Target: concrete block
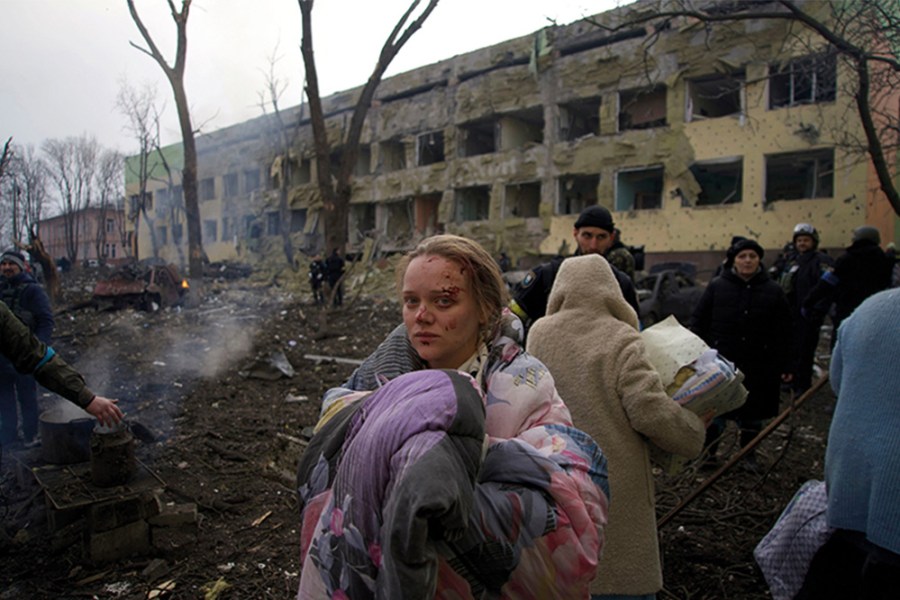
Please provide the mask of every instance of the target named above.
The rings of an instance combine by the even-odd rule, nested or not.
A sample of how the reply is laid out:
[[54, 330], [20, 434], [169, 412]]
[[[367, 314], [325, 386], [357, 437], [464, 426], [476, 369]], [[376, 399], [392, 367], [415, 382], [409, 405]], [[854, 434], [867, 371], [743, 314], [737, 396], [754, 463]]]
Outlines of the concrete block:
[[87, 542], [87, 557], [94, 562], [105, 562], [114, 561], [125, 557], [144, 554], [150, 551], [150, 528], [147, 522], [143, 520], [139, 520], [132, 523], [108, 531], [91, 533]]

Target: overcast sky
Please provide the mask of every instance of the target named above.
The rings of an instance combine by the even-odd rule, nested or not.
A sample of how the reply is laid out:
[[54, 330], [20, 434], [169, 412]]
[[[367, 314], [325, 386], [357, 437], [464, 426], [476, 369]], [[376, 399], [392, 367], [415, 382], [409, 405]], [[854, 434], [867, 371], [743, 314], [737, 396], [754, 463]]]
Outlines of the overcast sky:
[[[126, 121], [114, 104], [123, 79], [136, 89], [149, 83], [157, 86], [157, 98], [165, 104], [164, 143], [178, 142], [177, 117], [170, 89], [157, 63], [129, 45], [129, 41], [144, 45], [123, 0], [0, 0], [0, 144], [12, 135], [16, 144], [39, 146], [44, 139], [93, 134], [103, 146], [131, 153], [136, 145], [124, 130]], [[300, 50], [300, 13], [296, 0], [193, 0], [189, 19], [186, 87], [195, 126], [211, 131], [260, 115], [259, 93], [264, 89], [270, 56], [277, 56], [276, 77], [288, 85], [281, 101], [282, 107], [300, 104], [303, 72]], [[393, 61], [388, 76], [538, 30], [554, 20], [562, 25], [625, 3], [621, 0], [441, 0], [434, 12]], [[360, 85], [368, 78], [384, 40], [411, 0], [317, 0], [313, 14], [314, 47], [323, 96]], [[170, 64], [175, 54], [175, 27], [164, 0], [136, 0], [139, 13]]]

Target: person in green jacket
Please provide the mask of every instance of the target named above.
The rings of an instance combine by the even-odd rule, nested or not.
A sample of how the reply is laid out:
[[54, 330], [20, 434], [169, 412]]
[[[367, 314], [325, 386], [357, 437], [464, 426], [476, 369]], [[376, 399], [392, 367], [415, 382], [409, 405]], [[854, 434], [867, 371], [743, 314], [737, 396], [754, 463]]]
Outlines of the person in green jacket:
[[42, 386], [83, 408], [103, 425], [108, 426], [119, 423], [124, 416], [117, 405], [118, 400], [106, 398], [95, 394], [86, 385], [83, 376], [57, 355], [54, 350], [35, 337], [4, 303], [0, 303], [0, 351], [14, 366], [20, 373], [33, 375]]

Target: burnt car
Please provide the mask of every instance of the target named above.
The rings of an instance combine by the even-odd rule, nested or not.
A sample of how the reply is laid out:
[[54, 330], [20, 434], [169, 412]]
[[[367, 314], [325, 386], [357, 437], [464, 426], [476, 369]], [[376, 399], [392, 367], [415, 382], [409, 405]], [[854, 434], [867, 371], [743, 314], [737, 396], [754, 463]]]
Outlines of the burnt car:
[[150, 312], [166, 307], [180, 305], [187, 290], [187, 283], [180, 275], [176, 265], [150, 261], [139, 261], [123, 265], [107, 278], [98, 282], [95, 286], [92, 299], [99, 309], [107, 308], [118, 309], [129, 307]]
[[646, 276], [638, 279], [635, 284], [639, 302], [641, 323], [645, 329], [673, 314], [681, 324], [687, 325], [693, 310], [705, 289], [696, 282], [696, 266], [691, 263], [669, 263], [655, 264]]

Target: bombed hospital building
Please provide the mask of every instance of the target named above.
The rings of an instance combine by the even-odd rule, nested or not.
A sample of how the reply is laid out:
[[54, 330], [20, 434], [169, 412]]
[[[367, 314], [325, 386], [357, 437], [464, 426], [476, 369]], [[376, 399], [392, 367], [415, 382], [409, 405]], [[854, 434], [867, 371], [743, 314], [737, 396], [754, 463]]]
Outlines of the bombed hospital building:
[[[665, 3], [643, 1], [567, 25], [555, 26], [388, 78], [379, 86], [365, 122], [352, 184], [348, 251], [359, 250], [369, 239], [382, 251], [404, 251], [426, 236], [441, 231], [475, 238], [494, 254], [504, 251], [519, 265], [531, 265], [543, 256], [572, 251], [572, 227], [578, 213], [591, 203], [609, 207], [627, 245], [645, 245], [648, 264], [666, 260], [693, 260], [704, 270], [717, 263], [734, 234], [757, 238], [765, 249], [781, 249], [797, 222], [811, 222], [820, 230], [822, 248], [840, 249], [848, 244], [854, 228], [866, 223], [878, 226], [885, 241], [895, 240], [895, 217], [880, 190], [869, 157], [858, 149], [863, 133], [853, 96], [854, 73], [822, 39], [785, 20], [737, 20], [709, 25], [692, 18], [653, 19]], [[199, 196], [203, 247], [210, 260], [252, 261], [283, 252], [282, 226], [289, 230], [293, 249], [309, 255], [324, 249], [322, 206], [308, 106], [302, 104], [281, 112], [283, 130], [271, 114], [197, 137]], [[130, 167], [127, 182], [140, 258], [155, 254], [174, 262], [183, 261], [187, 239], [180, 179], [179, 144], [150, 157], [144, 202], [140, 202], [140, 179]], [[323, 98], [329, 141], [340, 152], [361, 87]], [[897, 118], [898, 92], [879, 96]], [[745, 10], [749, 3], [717, 3], [721, 12]], [[827, 10], [828, 3], [800, 2], [805, 8]], [[280, 195], [286, 194], [288, 210], [280, 210]]]

